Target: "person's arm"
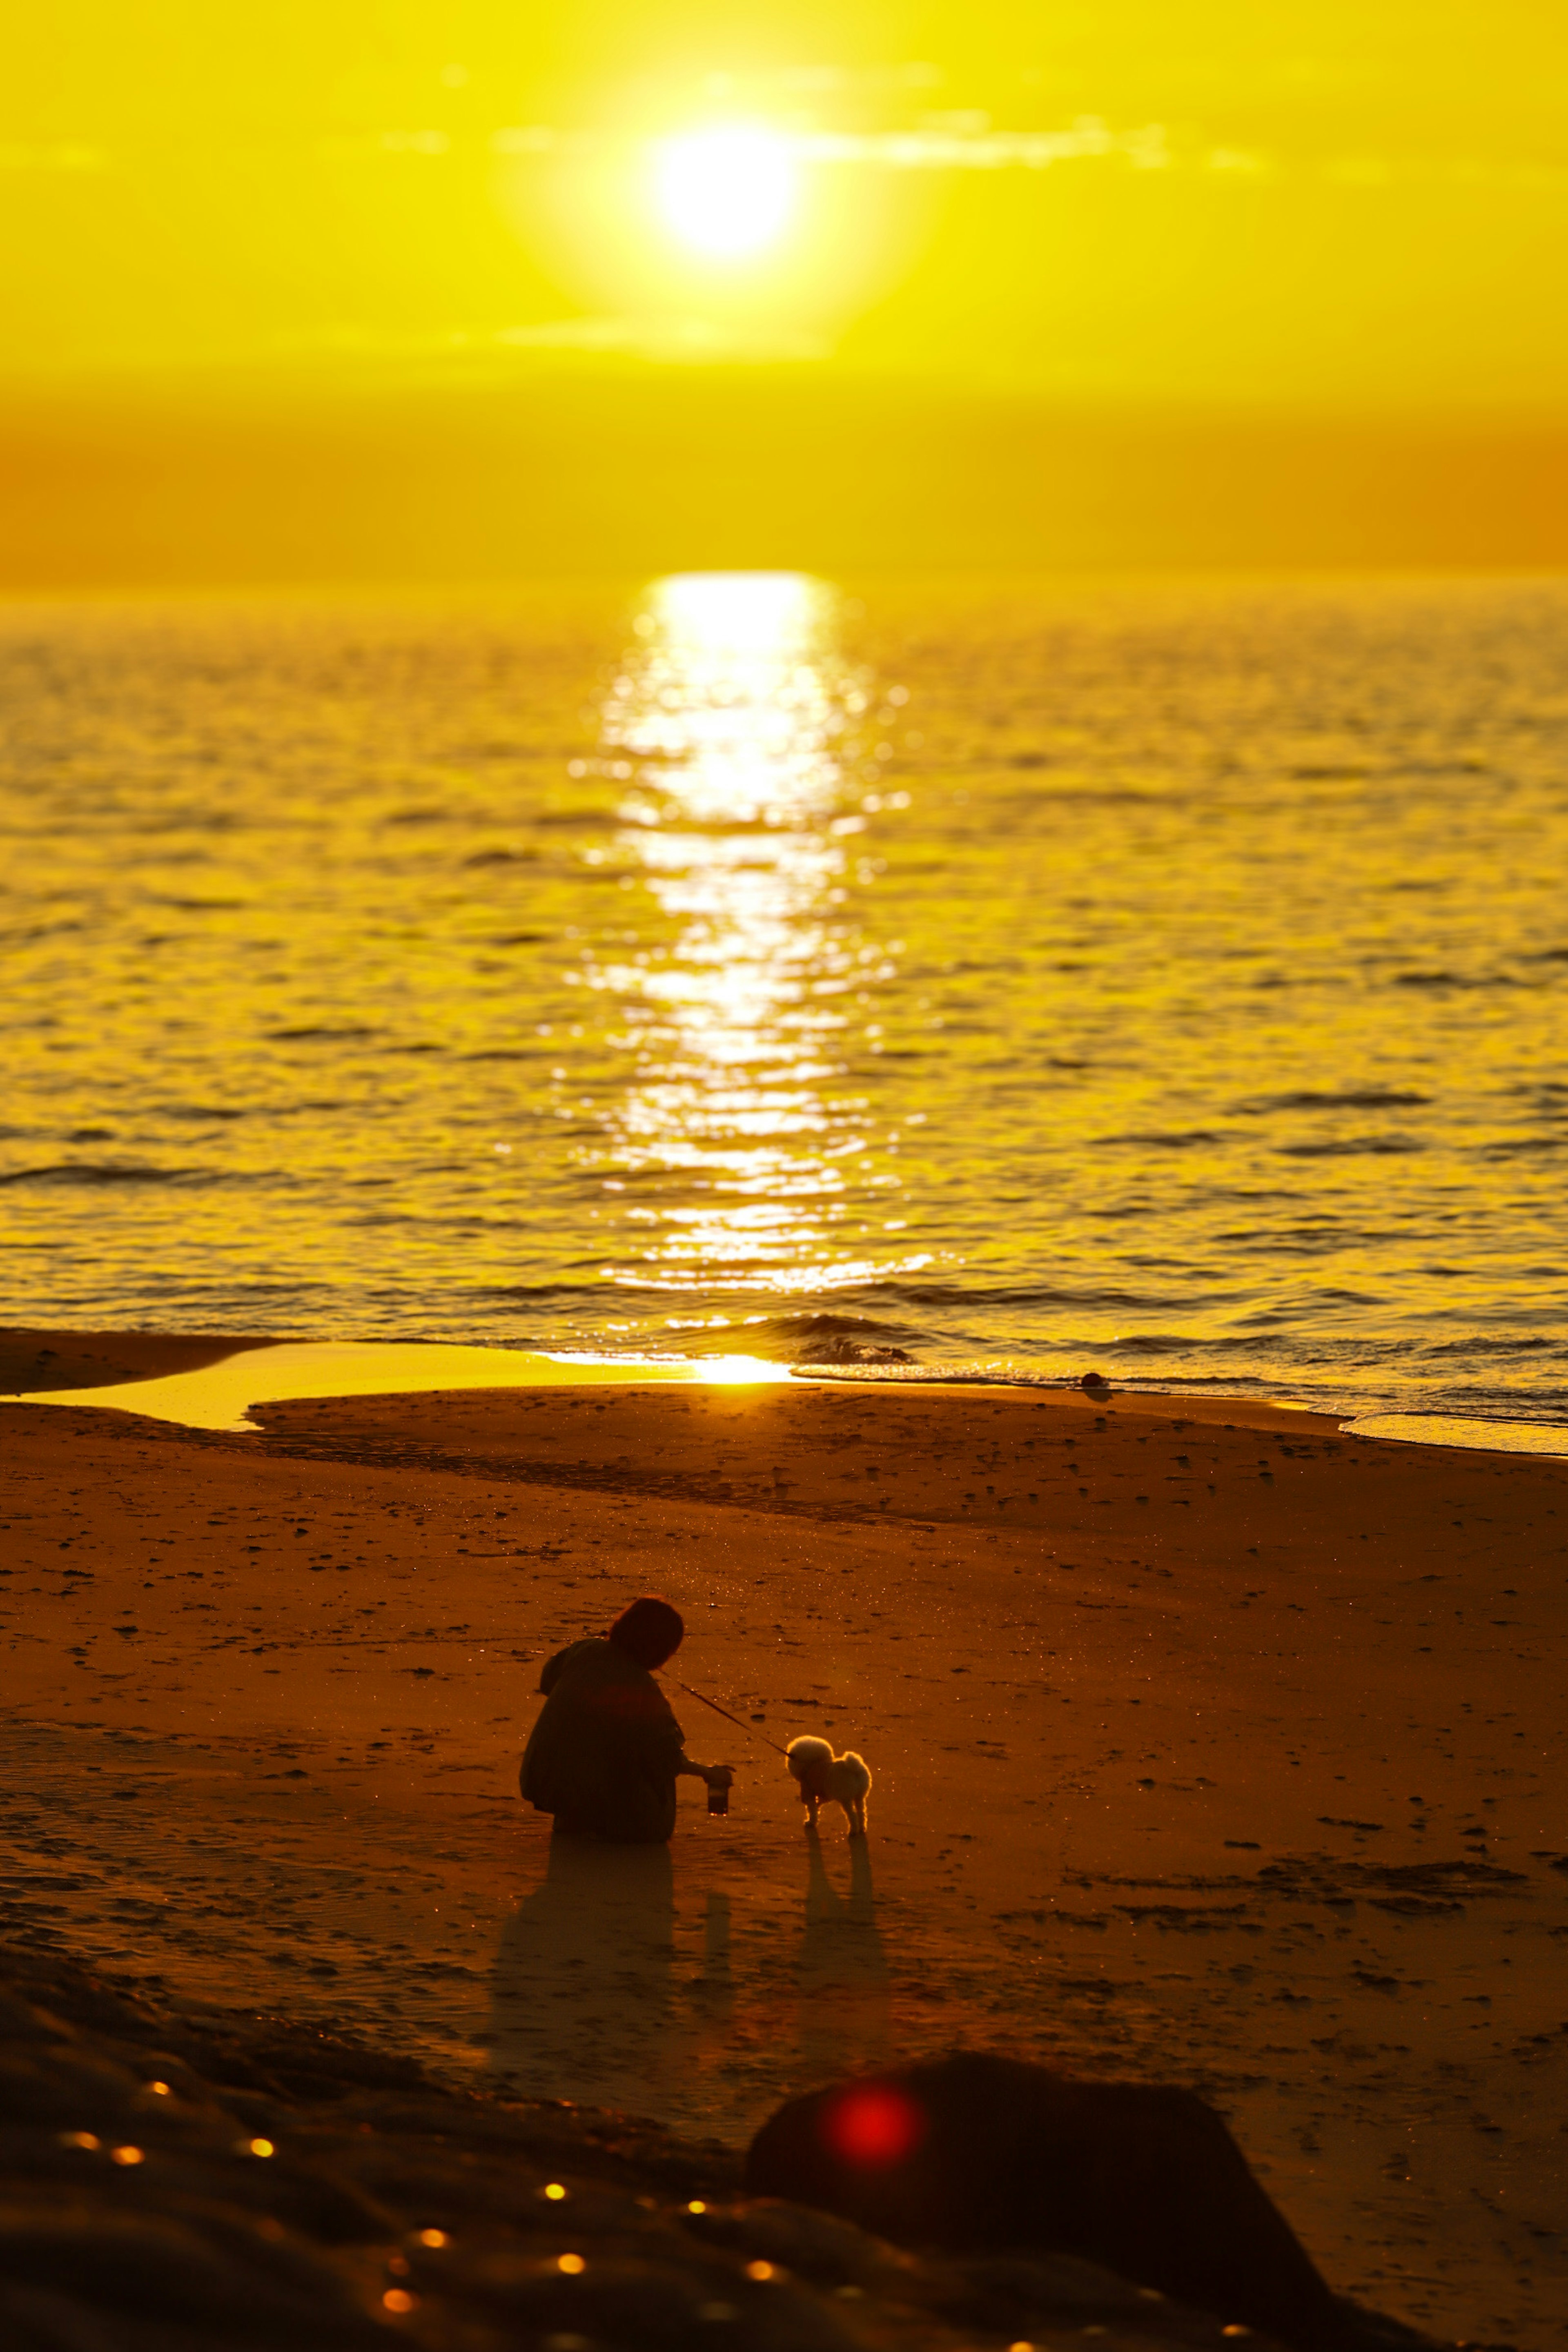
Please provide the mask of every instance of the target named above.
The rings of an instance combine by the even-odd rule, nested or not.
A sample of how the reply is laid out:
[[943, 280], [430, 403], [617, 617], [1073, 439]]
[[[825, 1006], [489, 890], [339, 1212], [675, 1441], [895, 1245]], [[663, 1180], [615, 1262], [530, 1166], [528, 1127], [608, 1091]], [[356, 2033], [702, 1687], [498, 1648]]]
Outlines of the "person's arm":
[[727, 1788], [733, 1783], [733, 1769], [726, 1766], [706, 1766], [689, 1759], [684, 1750], [684, 1733], [665, 1702], [665, 1707], [668, 1729], [676, 1749], [673, 1769], [676, 1778], [686, 1777], [699, 1778], [710, 1787], [716, 1785]]

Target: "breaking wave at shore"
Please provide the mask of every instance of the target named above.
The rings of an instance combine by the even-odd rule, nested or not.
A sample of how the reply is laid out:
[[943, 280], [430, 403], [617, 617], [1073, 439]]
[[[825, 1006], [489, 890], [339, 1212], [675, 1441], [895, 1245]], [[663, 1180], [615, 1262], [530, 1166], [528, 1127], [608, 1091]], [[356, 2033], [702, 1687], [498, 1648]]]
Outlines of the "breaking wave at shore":
[[975, 1373], [1239, 1393], [1350, 1411], [1568, 1422], [1568, 1274], [1558, 1170], [1568, 1139], [1564, 585], [1549, 582], [1194, 584], [884, 583], [851, 593], [784, 573], [442, 597], [11, 608], [2, 621], [6, 1099], [0, 1136], [7, 1316], [37, 1324], [443, 1341], [597, 1354], [736, 1354], [895, 1379]]

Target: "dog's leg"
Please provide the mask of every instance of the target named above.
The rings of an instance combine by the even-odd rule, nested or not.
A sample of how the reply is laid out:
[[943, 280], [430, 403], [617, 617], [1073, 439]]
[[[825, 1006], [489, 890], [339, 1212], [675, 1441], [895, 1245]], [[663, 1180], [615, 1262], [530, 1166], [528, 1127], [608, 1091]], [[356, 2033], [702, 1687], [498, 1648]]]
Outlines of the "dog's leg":
[[847, 1809], [849, 1819], [849, 1833], [851, 1837], [866, 1838], [867, 1834], [865, 1802], [864, 1796], [852, 1799]]
[[816, 1833], [818, 1826], [818, 1811], [820, 1800], [814, 1794], [806, 1792], [805, 1796], [808, 1816], [806, 1826], [811, 1832]]

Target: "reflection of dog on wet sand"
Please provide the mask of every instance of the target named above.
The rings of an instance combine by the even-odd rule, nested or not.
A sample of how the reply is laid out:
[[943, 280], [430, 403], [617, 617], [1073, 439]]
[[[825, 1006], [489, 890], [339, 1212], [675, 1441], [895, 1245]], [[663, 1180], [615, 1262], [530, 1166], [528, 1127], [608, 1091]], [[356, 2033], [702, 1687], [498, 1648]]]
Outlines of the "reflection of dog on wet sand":
[[836, 1801], [846, 1812], [851, 1836], [866, 1837], [866, 1800], [872, 1785], [871, 1775], [862, 1758], [852, 1750], [836, 1757], [828, 1741], [805, 1735], [792, 1741], [785, 1750], [786, 1767], [797, 1781], [807, 1813], [807, 1828], [816, 1832], [820, 1803]]

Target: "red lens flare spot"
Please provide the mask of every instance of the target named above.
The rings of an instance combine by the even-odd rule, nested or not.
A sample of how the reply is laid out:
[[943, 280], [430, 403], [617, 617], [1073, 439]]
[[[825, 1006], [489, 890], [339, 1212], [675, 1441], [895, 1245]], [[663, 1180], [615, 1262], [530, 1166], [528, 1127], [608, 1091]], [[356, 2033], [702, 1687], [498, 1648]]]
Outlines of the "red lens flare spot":
[[821, 2128], [829, 2146], [841, 2159], [862, 2166], [881, 2166], [895, 2163], [909, 2155], [927, 2135], [927, 2118], [921, 2107], [908, 2095], [891, 2086], [871, 2084], [851, 2090], [826, 2110]]

